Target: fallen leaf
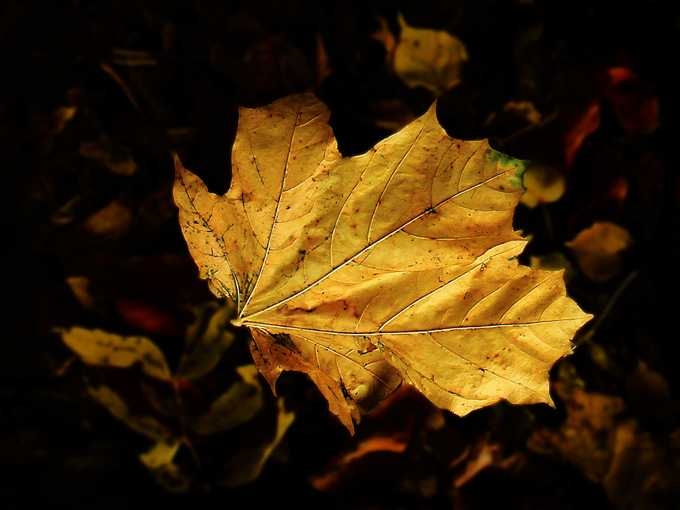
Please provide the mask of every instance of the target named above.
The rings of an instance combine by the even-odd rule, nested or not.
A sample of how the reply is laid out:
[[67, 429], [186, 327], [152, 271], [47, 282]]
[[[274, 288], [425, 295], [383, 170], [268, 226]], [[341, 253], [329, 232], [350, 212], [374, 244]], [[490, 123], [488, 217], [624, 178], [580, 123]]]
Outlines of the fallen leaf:
[[133, 219], [133, 213], [125, 197], [119, 197], [87, 219], [83, 226], [86, 231], [94, 236], [105, 237], [110, 239], [114, 239], [122, 236], [128, 231]]
[[465, 452], [452, 466], [460, 469], [459, 473], [454, 476], [453, 483], [454, 488], [459, 489], [482, 471], [487, 468], [492, 466], [500, 469], [510, 469], [519, 466], [523, 461], [522, 455], [517, 453], [508, 457], [503, 457], [503, 447], [500, 443], [492, 443], [488, 433], [465, 451]]
[[319, 31], [316, 35], [316, 67], [315, 65], [316, 81], [317, 85], [319, 85], [329, 76], [333, 73], [333, 70], [324, 43], [322, 34]]
[[381, 16], [377, 15], [376, 18], [379, 24], [379, 28], [374, 31], [371, 35], [372, 38], [379, 42], [385, 47], [386, 53], [386, 60], [389, 67], [393, 67], [394, 55], [397, 46], [397, 42], [389, 28], [387, 21]]
[[261, 409], [263, 404], [261, 386], [254, 376], [259, 372], [254, 364], [236, 368], [243, 380], [237, 381], [222, 395], [214, 401], [209, 412], [199, 418], [195, 427], [196, 432], [202, 435], [210, 435], [233, 428], [252, 419]]
[[375, 471], [377, 464], [383, 464], [386, 458], [393, 458], [388, 468], [384, 467], [380, 475], [389, 479], [396, 478], [402, 465], [400, 454], [406, 451], [410, 444], [414, 443], [414, 435], [417, 439], [436, 410], [441, 417], [442, 412], [428, 401], [413, 386], [405, 385], [388, 397], [366, 420], [360, 432], [351, 439], [341, 453], [335, 456], [319, 473], [311, 476], [310, 483], [315, 489], [334, 495], [345, 493], [351, 488], [353, 493], [361, 494], [365, 491], [372, 492], [375, 484], [370, 475]]
[[193, 478], [189, 476], [182, 471], [181, 467], [174, 463], [173, 460], [180, 446], [180, 442], [176, 440], [158, 441], [149, 451], [139, 455], [140, 460], [147, 468], [159, 485], [171, 492], [180, 493], [187, 491], [193, 482]]
[[557, 382], [554, 387], [564, 404], [567, 414], [567, 419], [557, 432], [541, 427], [533, 433], [529, 445], [534, 450], [548, 453], [554, 448], [565, 458], [579, 465], [589, 479], [599, 483], [605, 475], [612, 460], [615, 438], [610, 432], [615, 428], [616, 418], [625, 408], [622, 398], [589, 392], [576, 386], [567, 389]]
[[632, 237], [626, 229], [610, 222], [596, 222], [591, 227], [580, 232], [573, 241], [565, 243], [573, 252], [583, 273], [591, 280], [601, 282], [608, 280], [617, 275], [620, 271], [623, 263], [619, 253], [632, 245]]
[[165, 380], [170, 379], [170, 372], [163, 354], [155, 344], [145, 337], [127, 337], [105, 332], [101, 330], [90, 330], [79, 327], [72, 327], [71, 329], [61, 331], [62, 339], [84, 362], [89, 364], [122, 368], [126, 368], [138, 363], [143, 371], [150, 376]]
[[176, 378], [187, 379], [195, 379], [203, 376], [211, 371], [217, 364], [226, 350], [233, 343], [234, 335], [230, 328], [230, 321], [235, 312], [233, 304], [229, 303], [221, 305], [210, 300], [195, 309], [196, 313], [196, 321], [187, 328], [186, 342], [176, 374]]
[[257, 447], [244, 450], [231, 457], [224, 466], [220, 484], [226, 487], [233, 487], [243, 485], [256, 479], [260, 474], [267, 460], [283, 437], [286, 431], [294, 420], [295, 414], [284, 409], [283, 401], [279, 398], [278, 403], [279, 410], [277, 420], [277, 424], [274, 438]]
[[95, 305], [95, 301], [90, 292], [90, 282], [86, 277], [80, 276], [66, 277], [66, 281], [75, 297], [82, 307], [86, 309], [93, 309]]
[[82, 144], [79, 151], [82, 156], [109, 169], [112, 173], [120, 175], [131, 175], [135, 173], [137, 169], [137, 165], [128, 149], [115, 143], [104, 134], [97, 140]]
[[175, 434], [153, 417], [148, 415], [144, 415], [132, 413], [124, 400], [109, 387], [102, 385], [96, 388], [92, 387], [88, 385], [88, 391], [92, 397], [102, 405], [106, 407], [113, 416], [124, 423], [131, 429], [145, 436], [158, 441], [171, 441]]
[[140, 460], [150, 469], [154, 469], [167, 464], [171, 463], [180, 446], [180, 442], [176, 440], [171, 440], [169, 441], [162, 441], [157, 443], [148, 451], [140, 455]]
[[604, 72], [603, 95], [612, 105], [617, 117], [625, 129], [630, 132], [648, 134], [655, 130], [658, 126], [659, 104], [658, 100], [653, 97], [645, 83], [633, 72], [625, 67], [609, 68]]
[[63, 131], [68, 123], [75, 115], [78, 107], [72, 106], [67, 107], [59, 107], [53, 111], [50, 117], [44, 118], [36, 116], [32, 119], [35, 126], [40, 133], [47, 138], [53, 137]]
[[524, 185], [526, 190], [520, 199], [522, 203], [532, 208], [541, 203], [547, 203], [556, 201], [563, 195], [565, 188], [565, 183], [563, 175], [553, 167], [541, 164], [535, 164], [530, 166], [524, 174]]
[[627, 400], [632, 410], [639, 416], [647, 419], [658, 425], [667, 426], [674, 422], [680, 410], [678, 404], [673, 397], [668, 382], [661, 374], [650, 369], [644, 361], [639, 360], [636, 370], [627, 378], [626, 383]]
[[512, 100], [505, 104], [503, 108], [504, 112], [520, 118], [532, 125], [540, 126], [543, 122], [541, 113], [538, 111], [533, 103], [529, 101], [518, 101]]
[[[547, 270], [551, 271], [566, 270], [570, 269], [570, 264], [566, 257], [561, 252], [552, 252], [544, 255], [538, 256], [531, 255], [530, 260], [530, 268], [538, 270]], [[567, 271], [565, 271], [565, 279], [566, 275]]]
[[637, 421], [624, 416], [625, 405], [622, 398], [592, 393], [577, 387], [565, 388], [557, 383], [554, 387], [563, 401], [567, 412], [567, 419], [557, 431], [544, 427], [535, 430], [529, 442], [530, 449], [546, 454], [557, 455], [571, 462], [583, 471], [584, 475], [594, 482], [602, 485], [615, 508], [640, 510], [668, 508], [667, 502], [680, 500], [680, 492], [677, 482], [680, 471], [680, 430], [674, 431], [670, 436], [659, 441], [654, 439], [640, 427]]
[[[399, 14], [399, 22], [401, 26], [399, 42], [394, 51], [394, 69], [401, 79], [410, 87], [423, 86], [433, 91], [436, 95], [440, 95], [460, 82], [460, 73], [463, 62], [468, 60], [467, 50], [464, 45], [459, 39], [445, 31], [428, 29], [420, 29], [409, 26], [401, 14]], [[389, 50], [389, 41], [385, 45]]]
[[250, 347], [261, 372], [273, 388], [283, 369], [307, 372], [329, 401], [332, 410], [352, 432], [354, 423], [399, 386], [402, 379], [420, 389], [434, 404], [461, 415], [505, 398], [513, 403], [550, 402], [547, 373], [556, 360], [571, 353], [571, 336], [590, 318], [567, 296], [561, 272], [536, 271], [520, 265], [516, 258], [528, 242], [512, 229], [513, 213], [522, 191], [523, 163], [490, 149], [487, 141], [464, 142], [450, 138], [436, 120], [435, 105], [424, 115], [362, 156], [342, 158], [328, 123], [329, 109], [310, 94], [299, 94], [256, 110], [242, 109], [232, 157], [233, 178], [230, 190], [222, 197], [209, 192], [203, 182], [176, 159], [175, 200], [180, 210], [180, 224], [200, 273], [218, 297], [230, 296], [237, 306], [236, 324], [250, 327], [255, 342]]
[[[362, 472], [360, 462], [372, 454], [389, 452], [397, 454], [406, 451], [410, 437], [403, 437], [403, 433], [394, 435], [369, 437], [356, 445], [354, 449], [334, 461], [332, 469], [320, 476], [316, 476], [311, 479], [311, 485], [317, 490], [333, 494], [337, 493], [349, 486], [353, 486], [356, 484], [348, 483], [346, 479], [359, 476], [355, 475], [355, 470], [365, 476], [366, 468]], [[366, 463], [373, 471], [374, 465]]]
[[568, 170], [572, 165], [578, 152], [587, 136], [596, 131], [600, 124], [600, 104], [599, 97], [595, 97], [590, 102], [583, 110], [568, 114], [570, 117], [564, 139], [565, 149], [565, 166]]

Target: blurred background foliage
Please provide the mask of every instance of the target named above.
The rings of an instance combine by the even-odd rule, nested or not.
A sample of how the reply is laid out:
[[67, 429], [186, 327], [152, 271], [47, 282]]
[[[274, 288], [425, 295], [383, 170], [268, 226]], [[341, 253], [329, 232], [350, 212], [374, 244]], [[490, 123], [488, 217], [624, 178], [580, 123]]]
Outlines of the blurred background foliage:
[[[6, 0], [0, 7], [0, 143], [2, 147], [2, 252], [3, 325], [0, 346], [0, 502], [6, 509], [41, 504], [73, 508], [137, 508], [174, 503], [209, 509], [244, 501], [258, 509], [291, 503], [301, 508], [453, 508], [466, 509], [677, 508], [680, 503], [679, 373], [676, 368], [680, 197], [676, 151], [678, 108], [674, 53], [680, 45], [680, 9], [673, 2], [611, 2], [516, 0], [406, 1], [31, 0]], [[556, 407], [497, 404], [461, 419], [439, 410], [407, 387], [399, 391], [348, 435], [313, 385], [298, 373], [281, 376], [276, 398], [252, 369], [247, 332], [228, 324], [229, 305], [215, 300], [198, 274], [183, 242], [171, 196], [173, 151], [218, 194], [227, 191], [238, 106], [256, 107], [303, 90], [312, 92], [330, 106], [332, 125], [344, 156], [362, 153], [427, 110], [437, 96], [439, 120], [451, 136], [463, 139], [488, 138], [495, 149], [533, 161], [514, 223], [532, 239], [522, 262], [549, 269], [565, 269], [571, 296], [596, 318], [577, 336], [574, 355], [558, 363], [551, 375]]]

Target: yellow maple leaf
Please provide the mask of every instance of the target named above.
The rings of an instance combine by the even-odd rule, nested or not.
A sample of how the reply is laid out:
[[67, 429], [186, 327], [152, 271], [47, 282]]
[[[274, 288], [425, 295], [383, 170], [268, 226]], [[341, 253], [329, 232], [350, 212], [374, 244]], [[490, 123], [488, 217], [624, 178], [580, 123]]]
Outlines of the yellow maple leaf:
[[238, 131], [232, 154], [232, 185], [224, 197], [210, 192], [201, 180], [176, 160], [175, 200], [180, 210], [180, 222], [192, 256], [216, 296], [233, 298], [237, 308], [235, 324], [250, 327], [254, 340], [251, 349], [260, 370], [273, 388], [283, 369], [307, 372], [327, 398], [331, 409], [352, 432], [356, 421], [405, 381], [422, 391], [434, 404], [460, 415], [504, 399], [514, 403], [550, 402], [547, 373], [556, 360], [570, 353], [573, 333], [590, 318], [566, 294], [561, 271], [538, 271], [518, 264], [516, 258], [527, 242], [512, 226], [513, 212], [522, 193], [523, 163], [491, 149], [486, 140], [466, 142], [450, 138], [437, 121], [434, 103], [427, 113], [361, 156], [342, 158], [328, 122], [329, 109], [311, 94], [299, 94], [258, 109], [241, 109]]

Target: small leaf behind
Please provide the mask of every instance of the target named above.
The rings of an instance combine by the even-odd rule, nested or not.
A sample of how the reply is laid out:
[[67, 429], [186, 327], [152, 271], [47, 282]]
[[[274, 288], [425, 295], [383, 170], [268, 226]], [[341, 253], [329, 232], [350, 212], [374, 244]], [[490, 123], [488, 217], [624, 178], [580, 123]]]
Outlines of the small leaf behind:
[[63, 340], [86, 364], [122, 368], [126, 368], [138, 363], [147, 375], [166, 380], [170, 378], [170, 372], [163, 354], [157, 346], [150, 340], [144, 337], [127, 337], [109, 333], [99, 330], [90, 330], [79, 327], [74, 327], [69, 330], [61, 330]]

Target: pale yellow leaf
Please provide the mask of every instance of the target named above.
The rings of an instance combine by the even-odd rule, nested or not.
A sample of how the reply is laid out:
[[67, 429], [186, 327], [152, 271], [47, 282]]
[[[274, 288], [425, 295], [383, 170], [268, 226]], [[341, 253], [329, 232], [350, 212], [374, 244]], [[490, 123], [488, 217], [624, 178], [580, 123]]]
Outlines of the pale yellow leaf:
[[284, 409], [283, 401], [279, 399], [278, 404], [279, 410], [276, 429], [274, 438], [259, 446], [242, 451], [231, 457], [224, 466], [223, 473], [220, 483], [224, 486], [229, 487], [239, 486], [250, 482], [256, 479], [260, 474], [266, 462], [294, 420], [295, 414]]
[[410, 87], [422, 86], [431, 90], [438, 96], [455, 85], [460, 81], [460, 73], [463, 62], [468, 60], [467, 50], [464, 45], [459, 39], [445, 31], [428, 29], [415, 28], [408, 25], [400, 13], [399, 22], [401, 26], [401, 32], [394, 56], [394, 69], [400, 77]]
[[158, 441], [167, 441], [172, 439], [173, 435], [171, 431], [152, 416], [135, 414], [131, 412], [124, 400], [112, 390], [103, 385], [96, 388], [88, 386], [88, 390], [91, 396], [101, 404], [106, 407], [113, 416], [124, 423], [131, 429], [145, 436]]
[[188, 490], [193, 480], [191, 476], [187, 475], [173, 460], [181, 444], [178, 440], [158, 441], [149, 451], [140, 455], [140, 459], [147, 468], [158, 484], [168, 491], [176, 493], [181, 493]]
[[514, 210], [521, 194], [524, 163], [507, 157], [490, 148], [486, 140], [466, 142], [450, 138], [437, 121], [434, 104], [427, 113], [361, 156], [342, 158], [328, 123], [329, 110], [311, 94], [300, 94], [259, 109], [242, 109], [232, 156], [233, 183], [225, 196], [211, 194], [201, 180], [176, 160], [175, 198], [184, 235], [202, 276], [218, 296], [230, 296], [237, 306], [236, 325], [248, 326], [254, 334], [253, 354], [265, 378], [272, 386], [283, 369], [307, 372], [328, 399], [332, 410], [348, 427], [397, 388], [403, 379], [418, 388], [435, 404], [461, 415], [504, 398], [514, 403], [549, 402], [548, 372], [556, 360], [571, 353], [571, 337], [590, 318], [566, 295], [562, 272], [531, 270], [515, 260], [527, 242], [512, 227]]
[[260, 385], [256, 377], [258, 370], [254, 364], [236, 368], [243, 380], [236, 382], [223, 394], [215, 400], [207, 413], [199, 418], [194, 428], [200, 435], [210, 435], [233, 428], [252, 419], [262, 408], [262, 393]]
[[234, 335], [230, 328], [230, 321], [235, 315], [234, 305], [230, 303], [219, 304], [214, 302], [207, 302], [195, 308], [196, 318], [195, 322], [188, 327], [186, 342], [175, 377], [185, 379], [196, 379], [208, 373], [217, 365], [222, 355], [232, 343]]
[[170, 373], [164, 355], [156, 345], [145, 337], [127, 337], [105, 332], [101, 330], [90, 330], [79, 327], [73, 327], [70, 329], [61, 331], [63, 340], [86, 364], [126, 368], [138, 363], [144, 372], [153, 377], [161, 379], [170, 379]]
[[172, 461], [181, 444], [179, 440], [171, 440], [167, 441], [161, 441], [154, 444], [150, 450], [140, 455], [140, 459], [148, 469], [154, 469], [164, 465], [172, 463]]
[[565, 189], [565, 181], [563, 176], [559, 171], [552, 167], [540, 164], [536, 164], [529, 167], [524, 175], [524, 185], [526, 189], [525, 193], [521, 196], [521, 202], [525, 205], [532, 208], [541, 203], [545, 203], [557, 201], [563, 194]]

